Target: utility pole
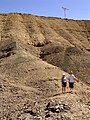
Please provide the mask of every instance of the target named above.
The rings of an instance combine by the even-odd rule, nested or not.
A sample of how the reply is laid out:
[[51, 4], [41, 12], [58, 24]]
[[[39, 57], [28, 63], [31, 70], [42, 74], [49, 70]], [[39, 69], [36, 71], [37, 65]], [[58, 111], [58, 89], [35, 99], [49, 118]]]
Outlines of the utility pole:
[[66, 18], [66, 10], [70, 10], [64, 7], [61, 8], [64, 10], [64, 18]]

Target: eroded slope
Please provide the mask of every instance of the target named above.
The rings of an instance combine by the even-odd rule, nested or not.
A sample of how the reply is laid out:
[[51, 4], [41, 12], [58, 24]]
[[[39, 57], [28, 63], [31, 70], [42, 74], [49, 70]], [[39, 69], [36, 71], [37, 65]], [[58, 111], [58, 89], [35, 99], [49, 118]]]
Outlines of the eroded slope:
[[[48, 119], [48, 120], [61, 119], [71, 120], [72, 119], [76, 120], [80, 119], [85, 120], [90, 119], [90, 87], [83, 83], [82, 81], [86, 82], [86, 83], [90, 84], [90, 37], [90, 21], [82, 21], [54, 18], [49, 18], [29, 15], [23, 14], [1, 14], [0, 17], [0, 101], [1, 105], [0, 112], [0, 119], [8, 119], [6, 120], [13, 119], [13, 120], [20, 119], [28, 119], [32, 120], [37, 119], [43, 120]], [[73, 70], [75, 74], [80, 80], [80, 82], [75, 84], [75, 89], [74, 94], [66, 93], [65, 95], [61, 93], [61, 85], [60, 78], [65, 71], [68, 78], [70, 70]], [[46, 106], [50, 102], [51, 105], [49, 109], [45, 112]], [[57, 110], [55, 106], [59, 105], [59, 112], [55, 111], [50, 111], [53, 109]], [[63, 105], [63, 111], [61, 111], [60, 104]], [[50, 117], [46, 116], [48, 111], [49, 116]], [[53, 99], [53, 104], [52, 102]]]

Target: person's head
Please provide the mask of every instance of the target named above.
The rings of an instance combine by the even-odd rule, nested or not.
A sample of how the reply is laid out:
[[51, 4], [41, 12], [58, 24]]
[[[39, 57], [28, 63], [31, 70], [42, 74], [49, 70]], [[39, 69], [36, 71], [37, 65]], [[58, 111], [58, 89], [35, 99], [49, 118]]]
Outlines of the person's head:
[[73, 71], [70, 71], [70, 74], [73, 74]]
[[63, 73], [63, 76], [65, 76], [65, 73]]

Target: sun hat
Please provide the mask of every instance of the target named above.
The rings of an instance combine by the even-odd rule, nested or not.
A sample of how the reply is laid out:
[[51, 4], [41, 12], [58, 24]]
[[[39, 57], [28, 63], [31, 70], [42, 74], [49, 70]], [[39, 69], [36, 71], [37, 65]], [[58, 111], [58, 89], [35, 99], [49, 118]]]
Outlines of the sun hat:
[[65, 74], [66, 73], [63, 73], [63, 77]]

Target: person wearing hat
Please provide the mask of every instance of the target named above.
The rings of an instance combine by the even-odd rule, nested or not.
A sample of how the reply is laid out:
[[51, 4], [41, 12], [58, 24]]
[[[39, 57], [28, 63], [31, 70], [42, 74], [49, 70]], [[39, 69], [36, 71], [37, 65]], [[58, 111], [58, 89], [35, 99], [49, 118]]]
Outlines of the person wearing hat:
[[67, 82], [65, 73], [64, 72], [61, 79], [62, 87], [62, 93], [65, 93], [66, 91]]

